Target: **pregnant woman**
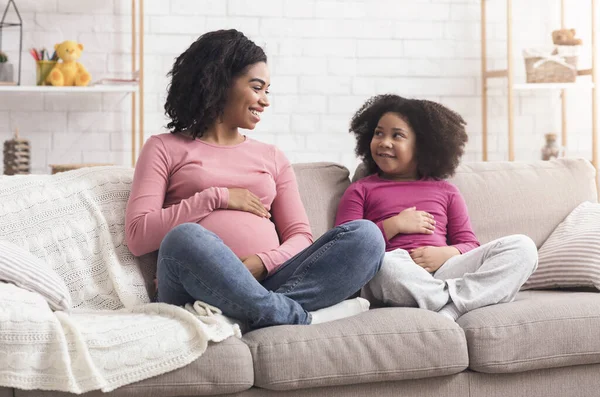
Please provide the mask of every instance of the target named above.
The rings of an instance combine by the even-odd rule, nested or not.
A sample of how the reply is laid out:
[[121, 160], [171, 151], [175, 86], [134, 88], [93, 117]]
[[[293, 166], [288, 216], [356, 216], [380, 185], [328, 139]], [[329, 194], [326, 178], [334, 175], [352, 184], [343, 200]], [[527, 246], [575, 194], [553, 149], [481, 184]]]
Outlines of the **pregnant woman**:
[[313, 243], [307, 216], [299, 195], [295, 174], [285, 155], [275, 147], [249, 138], [239, 130], [253, 130], [269, 105], [270, 76], [263, 50], [237, 30], [221, 30], [205, 33], [177, 58], [170, 73], [171, 79], [165, 106], [170, 132], [153, 136], [147, 140], [138, 159], [126, 215], [126, 241], [132, 253], [139, 256], [159, 249], [157, 271], [158, 301], [179, 305], [199, 300], [220, 308], [224, 314], [242, 322], [250, 329], [282, 324], [315, 324], [357, 314], [368, 309], [368, 302], [362, 298], [348, 299], [373, 277], [381, 266], [385, 245], [379, 229], [370, 221], [356, 220], [332, 229]]

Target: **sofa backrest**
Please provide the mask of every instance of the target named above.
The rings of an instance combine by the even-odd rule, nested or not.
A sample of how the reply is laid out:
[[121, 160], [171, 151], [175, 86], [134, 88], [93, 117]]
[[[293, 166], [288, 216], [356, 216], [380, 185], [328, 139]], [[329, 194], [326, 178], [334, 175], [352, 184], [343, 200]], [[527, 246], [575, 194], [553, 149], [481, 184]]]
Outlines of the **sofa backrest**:
[[574, 208], [584, 201], [598, 202], [595, 178], [595, 170], [589, 161], [584, 159], [560, 159], [551, 161], [521, 162], [482, 162], [462, 165], [450, 181], [455, 184], [464, 195], [472, 221], [473, 230], [482, 244], [502, 236], [516, 233], [525, 234], [532, 238], [539, 248], [554, 230]]
[[313, 236], [315, 240], [328, 230], [333, 227], [338, 204], [344, 192], [350, 183], [348, 169], [336, 163], [324, 162], [316, 162], [314, 163], [297, 163], [292, 166], [296, 176], [302, 201], [305, 207], [309, 220]]
[[[585, 201], [597, 202], [597, 194], [594, 168], [587, 159], [564, 158], [550, 161], [518, 162], [484, 162], [466, 163], [459, 166], [455, 175], [449, 181], [457, 186], [465, 198], [474, 232], [482, 244], [509, 234], [525, 234], [532, 238], [539, 248], [552, 232], [577, 205]], [[353, 181], [364, 176], [364, 168], [361, 164], [356, 170]]]

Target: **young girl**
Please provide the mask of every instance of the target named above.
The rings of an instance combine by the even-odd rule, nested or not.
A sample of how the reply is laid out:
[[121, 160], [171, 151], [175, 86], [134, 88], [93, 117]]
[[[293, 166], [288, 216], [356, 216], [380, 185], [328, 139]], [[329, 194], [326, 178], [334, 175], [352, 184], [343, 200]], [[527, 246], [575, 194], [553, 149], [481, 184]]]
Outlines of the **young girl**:
[[342, 197], [337, 213], [336, 226], [358, 219], [368, 219], [377, 224], [386, 241], [386, 252], [381, 270], [362, 290], [362, 295], [370, 300], [392, 306], [418, 307], [438, 312], [454, 320], [469, 311], [487, 305], [512, 301], [522, 285], [537, 267], [537, 248], [529, 237], [522, 235], [504, 237], [481, 246], [472, 230], [465, 202], [458, 189], [444, 179], [452, 176], [463, 153], [467, 137], [464, 120], [458, 114], [435, 102], [404, 98], [394, 95], [379, 95], [368, 100], [352, 118], [350, 130], [357, 138], [356, 154], [364, 160], [369, 175], [351, 185]]
[[128, 247], [135, 256], [158, 250], [158, 301], [179, 305], [199, 300], [218, 307], [226, 315], [242, 322], [252, 329], [281, 324], [316, 324], [356, 314], [368, 309], [368, 301], [361, 298], [347, 300], [377, 273], [384, 255], [384, 241], [376, 226], [370, 222], [361, 220], [331, 229], [314, 242], [306, 213], [301, 201], [293, 168], [283, 153], [275, 147], [255, 140], [243, 134], [239, 129], [254, 130], [269, 105], [270, 74], [264, 51], [239, 31], [231, 29], [205, 33], [177, 58], [170, 73], [172, 78], [165, 104], [171, 132], [153, 136], [145, 143], [137, 163], [126, 213], [126, 236]]

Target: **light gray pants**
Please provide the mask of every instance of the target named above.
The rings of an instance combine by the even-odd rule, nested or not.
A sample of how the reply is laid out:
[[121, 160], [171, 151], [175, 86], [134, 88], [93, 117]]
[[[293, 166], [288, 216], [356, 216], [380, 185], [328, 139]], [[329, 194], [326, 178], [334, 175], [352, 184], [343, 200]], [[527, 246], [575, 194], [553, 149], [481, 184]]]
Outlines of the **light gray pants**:
[[434, 274], [430, 273], [414, 262], [407, 251], [399, 249], [386, 253], [380, 270], [376, 275], [362, 290], [362, 296], [375, 304], [383, 304], [387, 306], [416, 307], [438, 311], [450, 302], [454, 304], [461, 315], [471, 310], [488, 305], [512, 301], [521, 287], [537, 267], [538, 260], [537, 249], [534, 243], [529, 237], [522, 235], [512, 235], [492, 241], [464, 254], [455, 256], [446, 261]]

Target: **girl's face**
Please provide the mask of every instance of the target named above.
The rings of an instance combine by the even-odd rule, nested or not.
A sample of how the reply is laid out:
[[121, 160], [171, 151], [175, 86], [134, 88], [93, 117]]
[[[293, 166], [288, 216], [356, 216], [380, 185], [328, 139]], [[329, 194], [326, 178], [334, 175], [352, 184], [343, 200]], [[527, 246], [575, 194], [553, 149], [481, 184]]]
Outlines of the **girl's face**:
[[222, 122], [233, 128], [241, 128], [251, 130], [255, 128], [257, 123], [261, 120], [261, 115], [265, 108], [269, 106], [269, 101], [267, 96], [270, 83], [270, 74], [266, 63], [259, 62], [248, 67], [246, 73], [235, 78], [229, 91], [223, 114]]
[[370, 145], [371, 154], [375, 162], [381, 171], [381, 176], [387, 179], [400, 180], [413, 180], [417, 179], [417, 164], [415, 155], [416, 141], [416, 137], [414, 132], [408, 123], [398, 113], [388, 112], [383, 115], [378, 122]]

